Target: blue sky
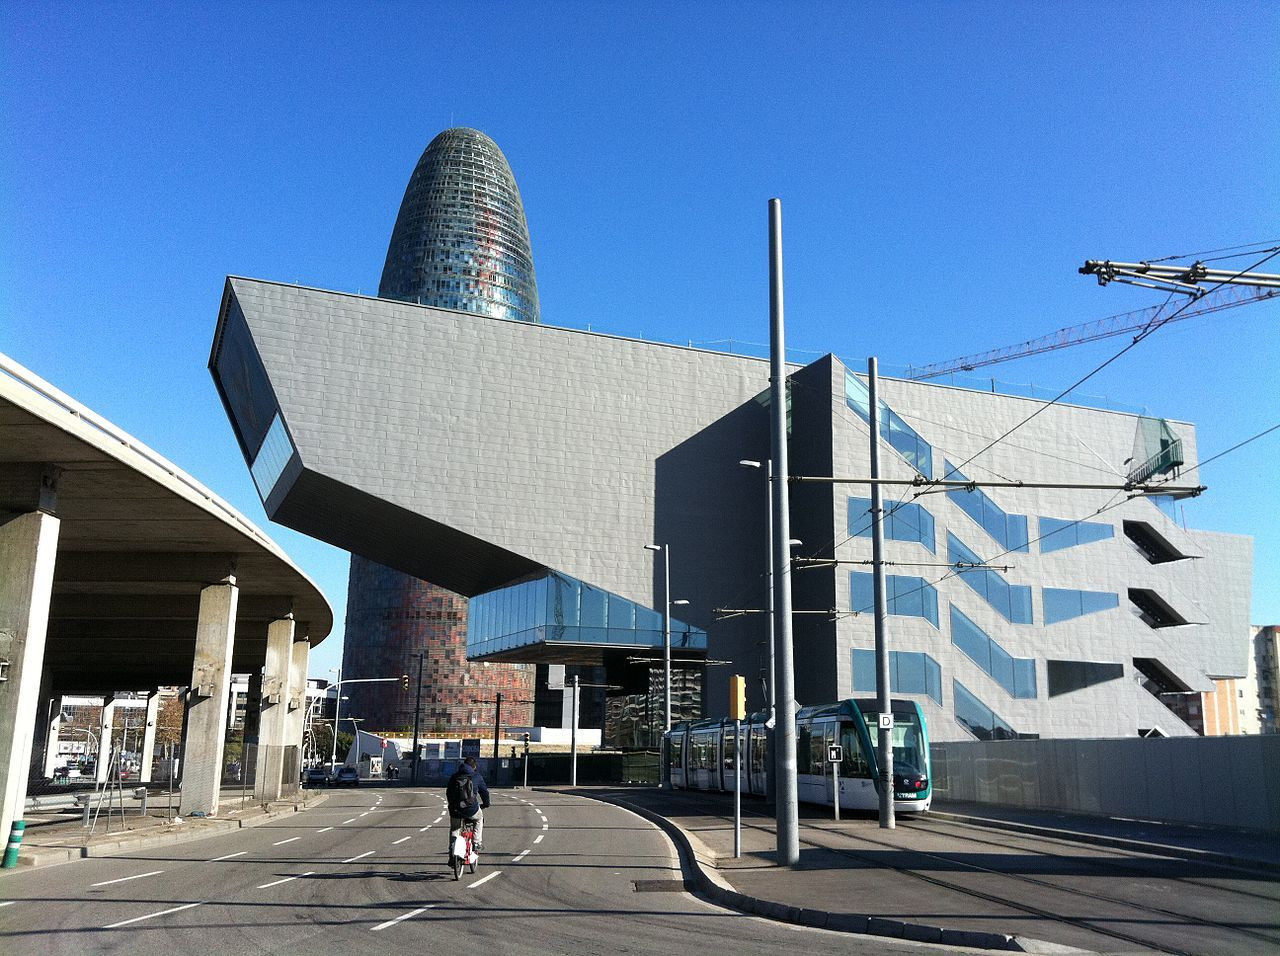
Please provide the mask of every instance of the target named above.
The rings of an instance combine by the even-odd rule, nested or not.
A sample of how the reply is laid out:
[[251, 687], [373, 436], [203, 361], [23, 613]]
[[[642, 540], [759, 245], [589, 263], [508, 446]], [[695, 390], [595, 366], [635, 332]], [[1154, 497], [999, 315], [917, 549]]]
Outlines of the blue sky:
[[[1003, 345], [1163, 300], [1156, 292], [1097, 284], [1075, 272], [1085, 258], [1143, 259], [1280, 239], [1279, 8], [1265, 3], [1181, 4], [694, 4], [652, 3], [214, 4], [180, 15], [156, 5], [0, 4], [0, 349], [169, 457], [258, 522], [320, 583], [343, 618], [347, 556], [266, 521], [205, 367], [223, 282], [230, 273], [373, 294], [406, 179], [431, 136], [450, 125], [472, 125], [492, 135], [510, 159], [527, 205], [545, 322], [673, 341], [767, 341], [766, 199], [783, 199], [789, 345], [859, 363], [876, 354], [885, 373]], [[1280, 421], [1274, 373], [1280, 358], [1280, 303], [1272, 300], [1163, 328], [1081, 389], [1196, 425], [1204, 458]], [[1280, 519], [1274, 480], [1280, 431], [1205, 467], [1210, 492], [1186, 507], [1189, 525], [1255, 535], [1254, 621], [1280, 623]], [[1120, 348], [1116, 339], [996, 366], [987, 373], [1009, 383], [1066, 386]], [[340, 640], [330, 639], [313, 655], [313, 675], [340, 661]]]

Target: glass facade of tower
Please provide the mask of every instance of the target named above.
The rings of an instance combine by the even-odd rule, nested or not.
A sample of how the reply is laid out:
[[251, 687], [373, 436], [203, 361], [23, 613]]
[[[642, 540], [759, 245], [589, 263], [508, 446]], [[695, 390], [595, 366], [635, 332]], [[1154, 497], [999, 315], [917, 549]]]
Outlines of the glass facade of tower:
[[[379, 288], [380, 297], [508, 319], [538, 322], [539, 304], [529, 233], [520, 195], [507, 160], [493, 140], [474, 129], [456, 128], [439, 133], [427, 146], [410, 177], [391, 237]], [[479, 724], [492, 721], [491, 701], [502, 691], [509, 702], [502, 714], [510, 726], [530, 725], [534, 680], [533, 665], [469, 662], [466, 651], [468, 600], [461, 595], [352, 554], [343, 660], [344, 677], [353, 678], [407, 675], [415, 686], [422, 654], [421, 732], [473, 736]], [[419, 688], [388, 684], [349, 684], [350, 713], [361, 718], [365, 730], [411, 729]]]
[[438, 135], [427, 147], [409, 181], [388, 250], [379, 292], [381, 297], [523, 321], [539, 322], [539, 303], [528, 229], [520, 195], [507, 160], [492, 139], [472, 129], [450, 129]]

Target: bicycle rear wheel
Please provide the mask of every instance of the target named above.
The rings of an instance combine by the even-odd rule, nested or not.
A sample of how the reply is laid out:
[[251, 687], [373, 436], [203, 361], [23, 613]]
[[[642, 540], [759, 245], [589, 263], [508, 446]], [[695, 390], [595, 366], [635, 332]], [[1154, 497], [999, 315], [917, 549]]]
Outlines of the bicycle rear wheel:
[[468, 872], [471, 874], [475, 874], [477, 865], [476, 862], [469, 862], [468, 865]]
[[463, 864], [462, 858], [457, 856], [452, 856], [451, 861], [454, 879], [459, 880], [461, 875]]

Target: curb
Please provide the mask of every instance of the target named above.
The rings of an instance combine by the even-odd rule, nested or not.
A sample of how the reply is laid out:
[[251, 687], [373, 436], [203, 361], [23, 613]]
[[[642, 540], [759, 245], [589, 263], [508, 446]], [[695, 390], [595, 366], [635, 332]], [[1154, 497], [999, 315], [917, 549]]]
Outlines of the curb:
[[699, 855], [714, 860], [714, 855], [696, 838], [660, 814], [623, 799], [579, 791], [578, 795], [618, 805], [654, 823], [670, 837], [678, 848], [687, 883], [693, 883], [692, 888], [714, 902], [735, 910], [784, 922], [835, 931], [937, 944], [1016, 952], [1044, 952], [1046, 944], [1040, 941], [1000, 933], [958, 930], [864, 915], [813, 910], [745, 895], [733, 889], [718, 872], [708, 873]]
[[1173, 845], [1156, 843], [1024, 823], [932, 809], [931, 816], [979, 828], [1002, 830], [1052, 838], [1067, 842], [1109, 847], [1158, 855], [1276, 873], [1280, 873], [1280, 862]]
[[58, 864], [84, 858], [110, 856], [120, 853], [166, 845], [190, 842], [243, 828], [259, 826], [284, 815], [314, 808], [327, 800], [329, 794], [317, 794], [314, 799], [305, 799], [296, 804], [291, 803], [237, 818], [218, 817], [206, 818], [197, 828], [181, 829], [167, 829], [161, 832], [140, 832], [135, 836], [122, 836], [116, 839], [105, 839], [73, 846], [44, 848], [34, 847], [18, 856], [18, 867], [24, 869]]

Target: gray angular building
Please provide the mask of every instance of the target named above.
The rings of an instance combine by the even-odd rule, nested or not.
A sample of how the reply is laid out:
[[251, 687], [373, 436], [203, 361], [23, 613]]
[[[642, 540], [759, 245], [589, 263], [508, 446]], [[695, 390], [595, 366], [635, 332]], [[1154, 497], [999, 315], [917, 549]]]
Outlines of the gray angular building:
[[[271, 519], [469, 597], [468, 650], [470, 660], [601, 664], [640, 701], [662, 639], [653, 612], [665, 599], [661, 572], [644, 545], [669, 545], [672, 597], [689, 600], [674, 652], [696, 670], [702, 655], [729, 665], [709, 667], [688, 701], [713, 717], [726, 711], [728, 676], [748, 675], [749, 707], [761, 707], [768, 632], [762, 615], [720, 616], [715, 609], [764, 607], [766, 490], [762, 474], [737, 463], [768, 456], [767, 362], [740, 356], [239, 278], [228, 279], [219, 325], [239, 325], [254, 344], [287, 438], [258, 481]], [[1252, 554], [1248, 537], [1185, 529], [1168, 511], [1175, 503], [1102, 491], [974, 488], [886, 497], [892, 689], [922, 702], [935, 740], [1192, 734], [1164, 696], [1213, 689], [1212, 680], [1245, 674]], [[1141, 465], [1158, 477], [1197, 465], [1195, 426], [1112, 411], [890, 378], [881, 382], [882, 472], [893, 479], [1011, 476], [1029, 482], [1116, 484]], [[862, 487], [813, 483], [796, 486], [790, 523], [803, 557], [826, 562], [793, 569], [794, 600], [795, 620], [796, 697], [804, 705], [868, 693], [872, 684], [867, 501]], [[804, 367], [789, 367], [791, 473], [814, 476], [867, 474], [870, 410], [864, 377], [829, 355]], [[968, 459], [1038, 409], [1041, 414], [968, 463]]]

